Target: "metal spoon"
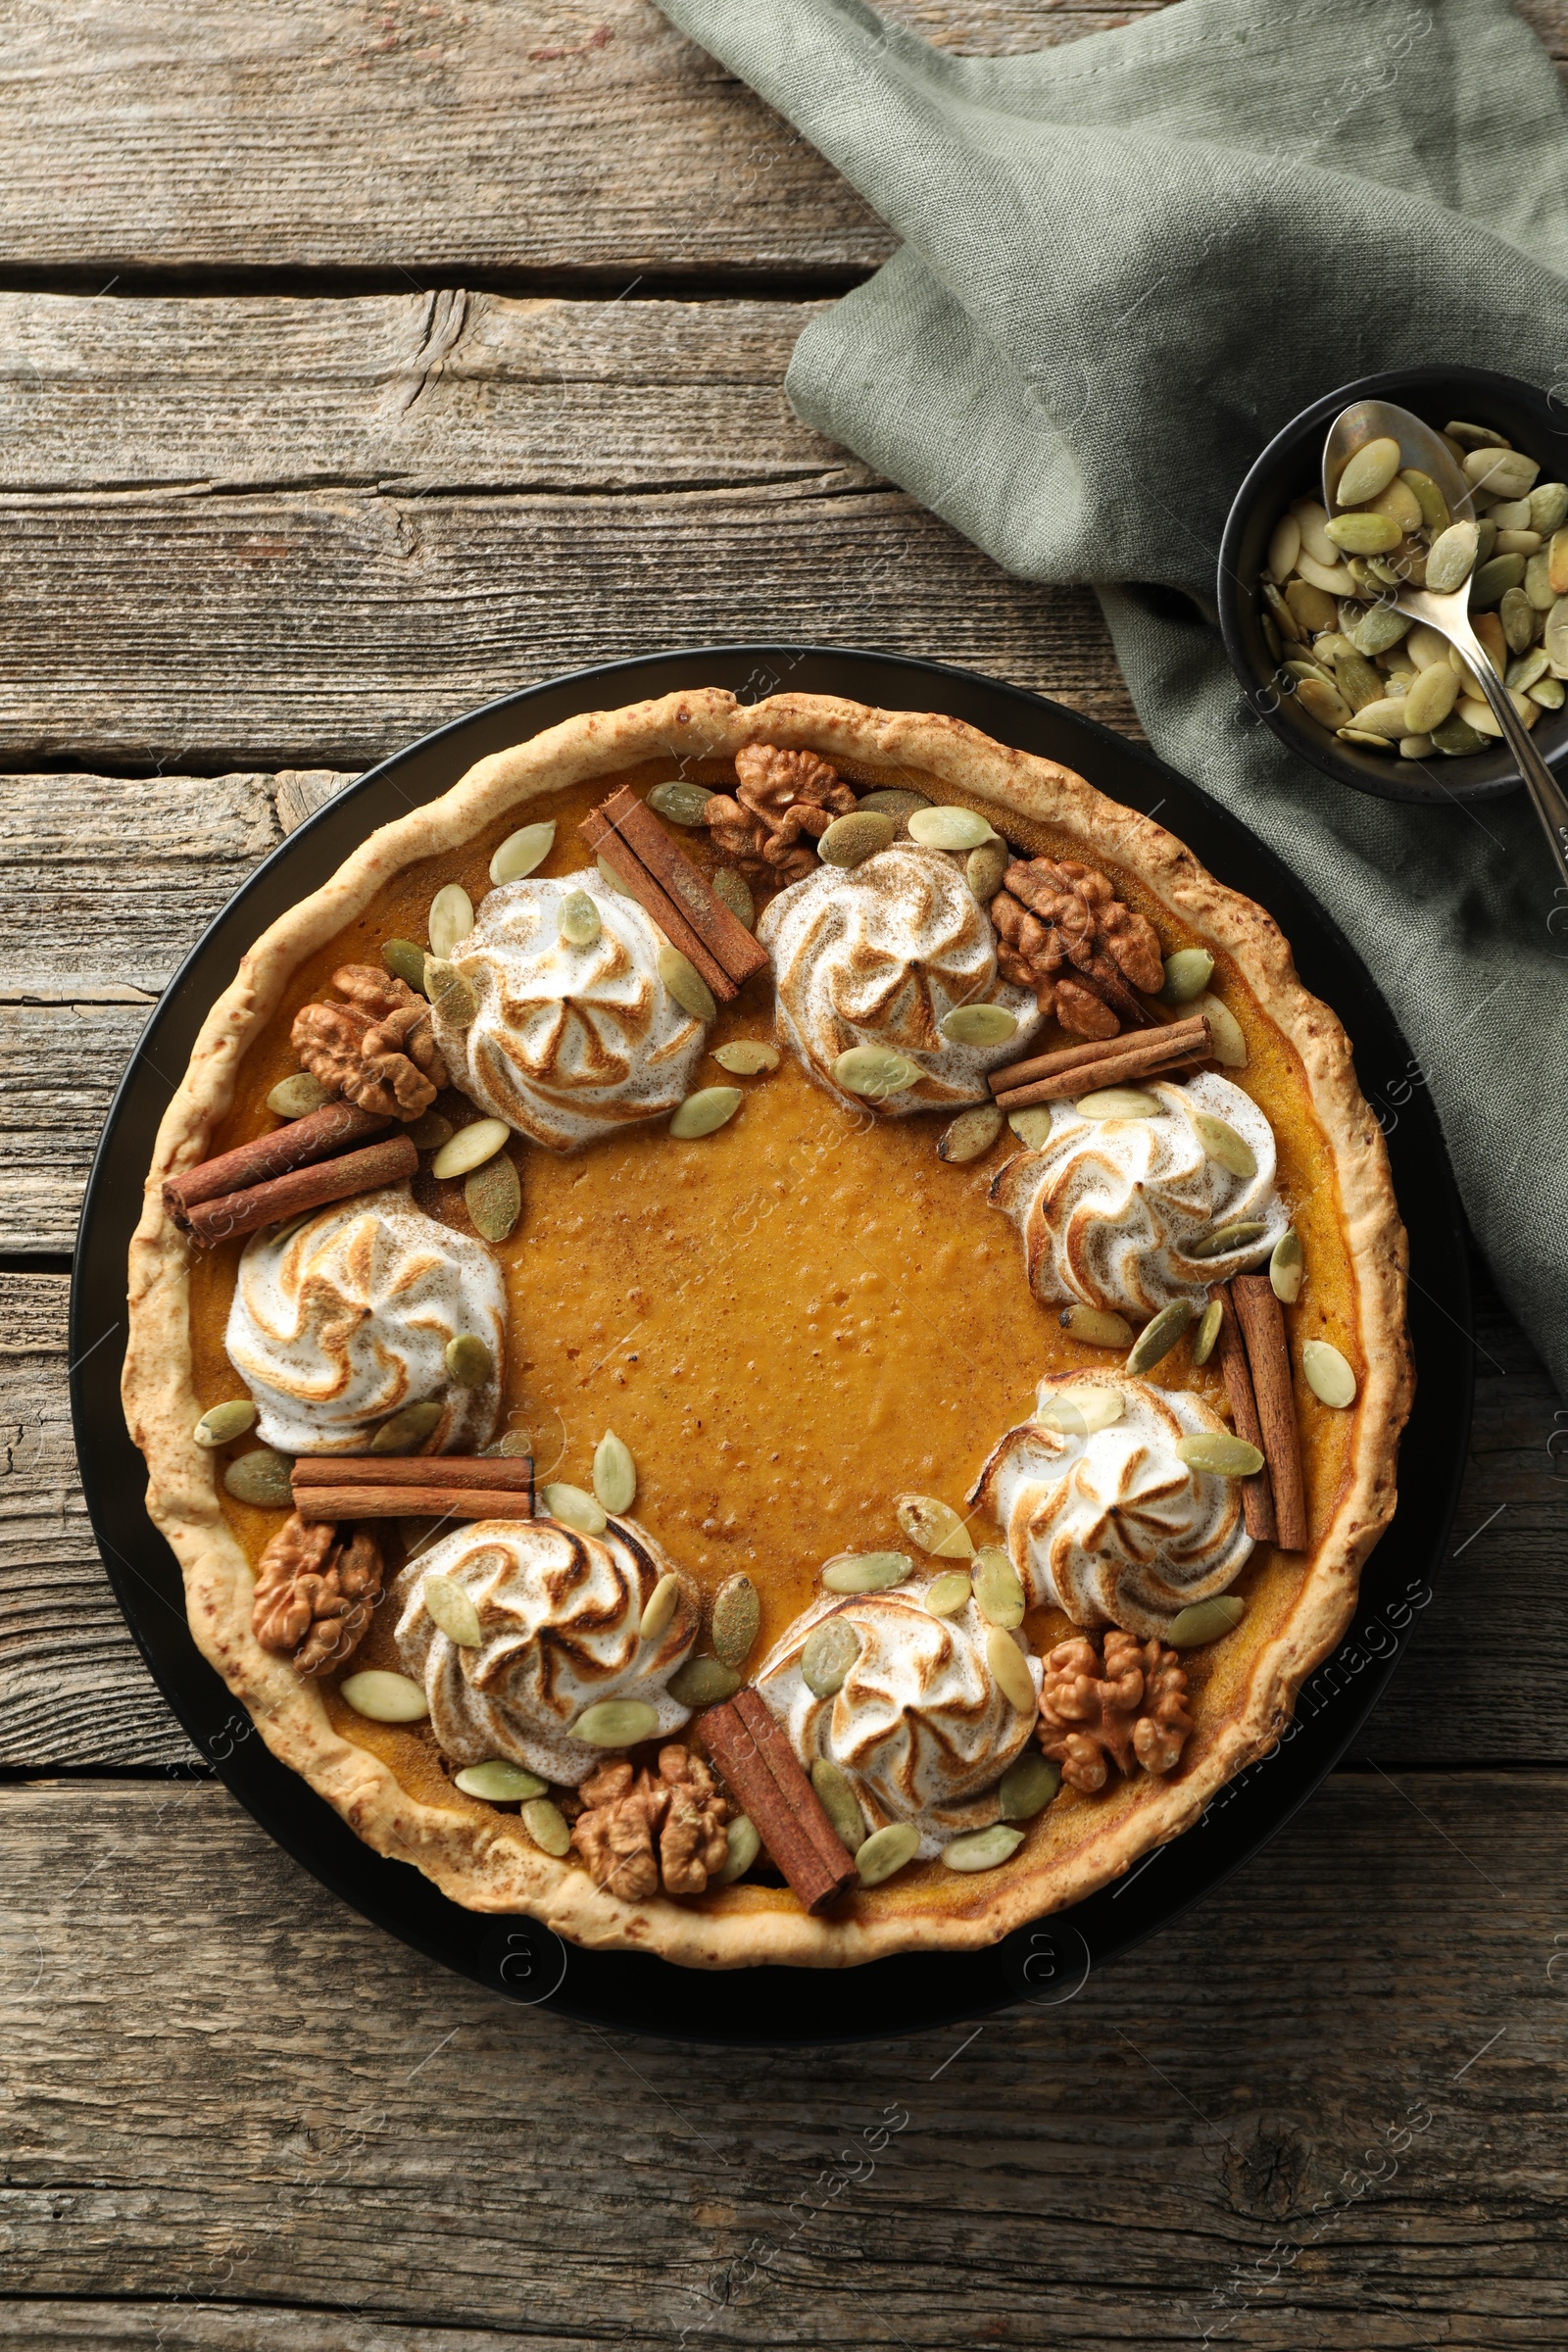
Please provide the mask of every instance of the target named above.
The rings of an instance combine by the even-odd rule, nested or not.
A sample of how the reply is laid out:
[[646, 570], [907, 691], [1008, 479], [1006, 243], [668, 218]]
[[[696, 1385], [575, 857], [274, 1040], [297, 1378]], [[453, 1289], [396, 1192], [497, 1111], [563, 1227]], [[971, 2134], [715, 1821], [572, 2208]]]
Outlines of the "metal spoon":
[[[1546, 834], [1561, 880], [1568, 887], [1568, 798], [1543, 760], [1472, 626], [1469, 612], [1470, 579], [1455, 591], [1441, 595], [1405, 584], [1388, 591], [1385, 601], [1446, 637], [1457, 649], [1482, 687]], [[1322, 464], [1324, 504], [1331, 518], [1341, 511], [1334, 494], [1350, 455], [1370, 440], [1386, 437], [1398, 441], [1402, 465], [1425, 471], [1440, 488], [1454, 521], [1475, 519], [1470, 484], [1442, 435], [1406, 409], [1381, 400], [1365, 400], [1347, 408], [1335, 418], [1325, 442]]]

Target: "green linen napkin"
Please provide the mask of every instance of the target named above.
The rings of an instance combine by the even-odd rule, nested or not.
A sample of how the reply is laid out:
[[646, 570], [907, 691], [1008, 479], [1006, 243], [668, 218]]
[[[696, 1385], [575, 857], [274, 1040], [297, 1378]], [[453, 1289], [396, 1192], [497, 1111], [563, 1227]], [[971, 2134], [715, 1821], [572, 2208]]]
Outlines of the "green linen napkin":
[[1138, 711], [1156, 751], [1254, 829], [1295, 868], [1359, 950], [1398, 1015], [1419, 1069], [1360, 1072], [1369, 1094], [1390, 1104], [1425, 1083], [1439, 1109], [1473, 1226], [1506, 1296], [1568, 1395], [1568, 1153], [1563, 1105], [1568, 1062], [1568, 913], [1524, 794], [1471, 808], [1387, 805], [1342, 788], [1286, 751], [1249, 710], [1207, 622], [1221, 530], [1234, 492], [1260, 446], [1309, 401], [1361, 374], [1411, 364], [1482, 364], [1564, 391], [1563, 467], [1568, 464], [1568, 114], [1549, 59], [1503, 0], [1186, 0], [1125, 27], [1034, 54], [992, 61], [939, 53], [855, 0], [661, 0], [664, 13], [790, 118], [904, 240], [894, 259], [801, 336], [786, 384], [797, 411], [942, 514], [1013, 573], [1097, 585]]

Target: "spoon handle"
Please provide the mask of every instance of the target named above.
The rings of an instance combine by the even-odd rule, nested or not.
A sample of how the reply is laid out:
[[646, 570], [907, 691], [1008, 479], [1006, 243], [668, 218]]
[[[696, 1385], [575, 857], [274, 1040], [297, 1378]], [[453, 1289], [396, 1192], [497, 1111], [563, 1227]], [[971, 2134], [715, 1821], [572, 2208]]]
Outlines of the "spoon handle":
[[1561, 882], [1568, 887], [1568, 797], [1548, 769], [1513, 705], [1510, 695], [1477, 641], [1473, 650], [1466, 648], [1467, 658], [1502, 732], [1549, 843]]

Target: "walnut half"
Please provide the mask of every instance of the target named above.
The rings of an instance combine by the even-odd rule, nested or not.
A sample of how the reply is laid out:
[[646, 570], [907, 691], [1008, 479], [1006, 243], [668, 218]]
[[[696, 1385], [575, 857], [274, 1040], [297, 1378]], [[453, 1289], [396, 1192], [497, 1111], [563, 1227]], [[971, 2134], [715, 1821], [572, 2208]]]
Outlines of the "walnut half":
[[743, 747], [735, 757], [737, 783], [735, 797], [715, 792], [703, 811], [715, 845], [745, 869], [781, 884], [793, 883], [811, 870], [817, 861], [812, 846], [836, 815], [851, 811], [858, 798], [829, 762], [813, 752], [757, 744]]
[[331, 1094], [342, 1097], [366, 1110], [410, 1121], [420, 1116], [450, 1080], [446, 1064], [432, 1034], [430, 1004], [401, 978], [368, 965], [346, 965], [333, 972], [332, 984], [348, 1002], [306, 1004], [295, 1017], [290, 1038], [303, 1065]]
[[1092, 1038], [1114, 1037], [1125, 1023], [1144, 1024], [1149, 1016], [1132, 990], [1155, 993], [1165, 984], [1158, 937], [1148, 919], [1118, 901], [1103, 873], [1075, 861], [1041, 857], [1010, 862], [989, 909], [999, 937], [998, 961], [1004, 978], [1035, 991], [1045, 1010], [1054, 1010], [1064, 1029]]
[[1059, 1764], [1064, 1782], [1087, 1794], [1102, 1789], [1108, 1778], [1107, 1759], [1126, 1777], [1141, 1767], [1156, 1776], [1175, 1770], [1194, 1725], [1186, 1711], [1187, 1682], [1176, 1651], [1152, 1639], [1143, 1642], [1129, 1633], [1112, 1629], [1103, 1636], [1103, 1660], [1090, 1636], [1081, 1636], [1057, 1644], [1047, 1656], [1040, 1704], [1039, 1740], [1045, 1753]]
[[729, 1805], [706, 1762], [684, 1746], [672, 1742], [661, 1751], [657, 1776], [622, 1759], [604, 1764], [583, 1784], [579, 1792], [584, 1807], [572, 1825], [572, 1838], [595, 1885], [626, 1901], [646, 1900], [661, 1889], [674, 1895], [702, 1893], [726, 1857]]
[[309, 1676], [347, 1661], [367, 1631], [381, 1590], [383, 1565], [379, 1546], [369, 1526], [342, 1530], [327, 1522], [308, 1522], [292, 1514], [261, 1556], [253, 1601], [252, 1629], [264, 1649], [292, 1656], [297, 1672]]

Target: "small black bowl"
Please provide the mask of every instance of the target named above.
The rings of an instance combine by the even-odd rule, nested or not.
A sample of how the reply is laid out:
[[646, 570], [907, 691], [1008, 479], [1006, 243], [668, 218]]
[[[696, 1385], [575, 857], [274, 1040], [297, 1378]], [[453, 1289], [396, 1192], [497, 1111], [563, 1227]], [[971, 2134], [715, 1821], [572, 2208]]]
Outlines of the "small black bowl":
[[[1286, 745], [1346, 785], [1385, 799], [1425, 803], [1490, 799], [1520, 788], [1517, 769], [1506, 747], [1424, 762], [1391, 758], [1342, 743], [1305, 714], [1292, 695], [1281, 694], [1274, 662], [1261, 632], [1258, 582], [1272, 529], [1293, 500], [1305, 495], [1321, 499], [1321, 457], [1328, 426], [1343, 408], [1367, 397], [1392, 400], [1441, 429], [1454, 416], [1494, 427], [1541, 465], [1543, 480], [1568, 479], [1568, 412], [1551, 396], [1515, 378], [1481, 369], [1432, 367], [1390, 372], [1350, 382], [1313, 404], [1277, 434], [1256, 460], [1236, 496], [1225, 527], [1219, 563], [1216, 604], [1226, 651], [1250, 703]], [[1568, 765], [1567, 707], [1539, 720], [1532, 739], [1553, 770]]]

